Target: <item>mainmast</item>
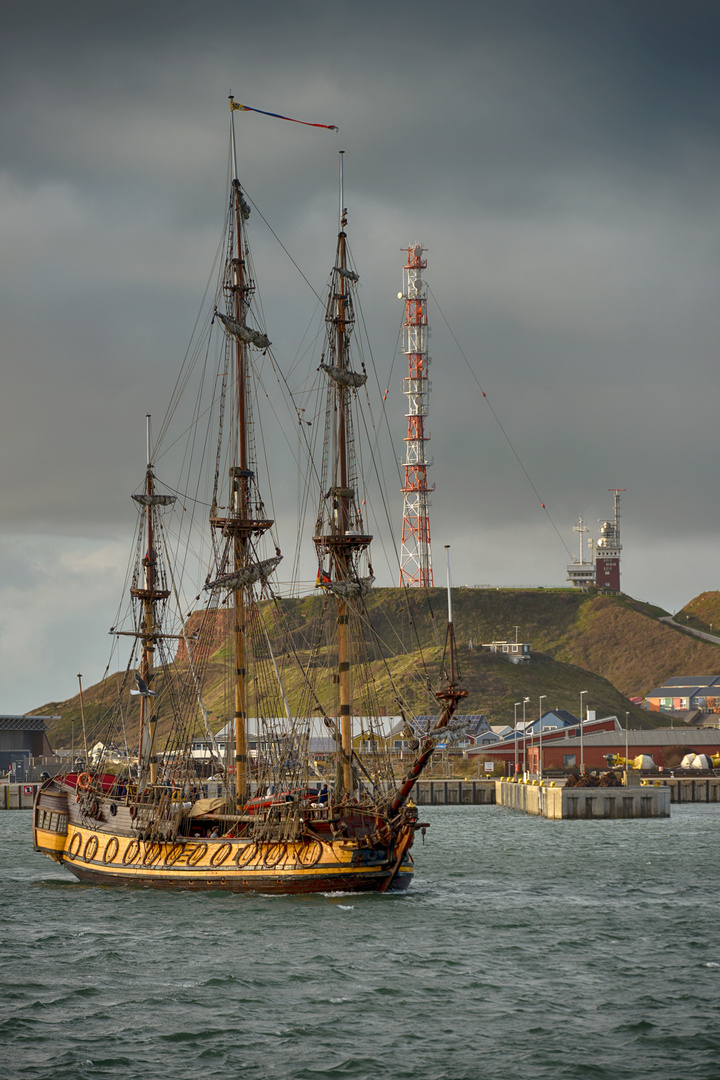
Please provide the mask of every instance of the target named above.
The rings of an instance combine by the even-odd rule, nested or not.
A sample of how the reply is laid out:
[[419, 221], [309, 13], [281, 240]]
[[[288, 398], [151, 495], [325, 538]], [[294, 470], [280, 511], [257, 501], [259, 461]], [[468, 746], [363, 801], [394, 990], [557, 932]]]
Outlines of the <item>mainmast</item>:
[[[236, 339], [235, 346], [237, 396], [236, 406], [237, 426], [236, 459], [238, 465], [230, 468], [231, 512], [235, 519], [233, 542], [233, 570], [238, 573], [246, 561], [246, 546], [249, 534], [243, 524], [248, 520], [248, 486], [249, 480], [246, 411], [247, 346]], [[246, 620], [244, 588], [234, 589], [234, 645], [236, 674], [234, 698], [236, 790], [238, 803], [244, 803], [247, 791], [247, 707]], [[249, 287], [246, 282], [242, 243], [242, 216], [240, 202], [240, 186], [234, 167], [233, 192], [236, 245], [236, 255], [232, 263], [233, 295], [233, 314], [239, 324], [244, 325], [249, 302]], [[234, 120], [231, 112], [231, 118], [234, 146]]]
[[322, 497], [314, 539], [321, 568], [325, 555], [329, 556], [330, 574], [319, 573], [319, 585], [336, 596], [338, 661], [337, 680], [339, 695], [341, 770], [342, 793], [349, 796], [353, 790], [352, 751], [352, 697], [350, 632], [351, 598], [360, 598], [370, 586], [373, 576], [360, 580], [357, 565], [358, 556], [370, 545], [371, 536], [365, 534], [358, 497], [352, 433], [351, 392], [366, 383], [366, 375], [352, 371], [349, 356], [349, 342], [354, 323], [351, 288], [359, 276], [348, 267], [346, 238], [347, 211], [343, 204], [343, 150], [340, 154], [340, 229], [326, 315], [328, 330], [328, 360], [320, 365], [329, 377], [326, 423], [326, 445], [323, 460]]
[[[340, 704], [343, 791], [350, 794], [353, 788], [353, 781], [351, 765], [352, 752], [351, 683], [348, 614], [348, 604], [346, 599], [339, 597], [337, 603], [339, 700]], [[338, 385], [337, 404], [337, 447], [339, 474], [336, 492], [338, 515], [337, 522], [339, 539], [347, 535], [348, 529], [348, 506], [351, 490], [348, 483], [347, 456], [347, 388]], [[336, 363], [340, 371], [348, 370], [347, 345], [347, 296], [344, 290], [336, 293], [335, 304]], [[340, 541], [334, 548], [335, 580], [347, 580], [352, 550]], [[341, 205], [341, 228], [338, 238], [338, 253], [337, 266], [343, 282], [342, 272], [346, 267], [346, 235], [343, 229], [347, 219]], [[342, 175], [343, 151], [340, 159]]]

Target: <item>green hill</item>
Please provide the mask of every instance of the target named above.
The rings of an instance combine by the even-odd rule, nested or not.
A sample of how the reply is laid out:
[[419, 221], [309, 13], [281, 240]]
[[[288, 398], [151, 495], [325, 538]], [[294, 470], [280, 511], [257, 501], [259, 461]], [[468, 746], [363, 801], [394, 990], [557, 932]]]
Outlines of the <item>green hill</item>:
[[691, 628], [708, 633], [720, 635], [720, 592], [704, 592], [695, 598], [674, 616], [676, 622], [685, 624]]
[[[543, 708], [565, 707], [577, 716], [581, 691], [586, 690], [585, 705], [601, 714], [615, 714], [624, 722], [626, 710], [634, 727], [659, 726], [664, 720], [631, 704], [627, 698], [641, 696], [673, 674], [715, 674], [720, 672], [720, 648], [658, 620], [666, 612], [624, 596], [585, 594], [569, 589], [454, 589], [453, 613], [461, 674], [468, 693], [461, 711], [487, 714], [492, 724], [513, 723], [515, 703], [528, 696], [527, 715], [536, 715], [543, 694]], [[438, 671], [445, 637], [446, 597], [443, 589], [405, 591], [398, 589], [376, 589], [369, 598], [369, 616], [384, 645], [385, 660], [371, 670], [381, 694], [386, 691], [391, 701], [390, 678], [408, 683], [403, 673], [422, 655], [431, 676]], [[204, 695], [215, 727], [228, 718], [226, 677], [230, 658], [227, 615], [224, 611], [206, 637], [211, 689]], [[305, 658], [322, 611], [319, 597], [279, 601], [300, 658]], [[89, 732], [102, 731], [104, 714], [118, 693], [119, 677], [115, 675], [84, 691], [86, 725]], [[78, 696], [65, 701], [45, 704], [33, 712], [61, 714], [50, 735], [52, 744], [69, 746], [73, 718], [78, 746], [80, 713]], [[678, 620], [708, 631], [713, 623], [720, 630], [720, 593], [705, 593], [688, 604]], [[483, 642], [517, 639], [531, 644], [532, 663], [516, 666], [480, 648]], [[137, 732], [137, 699], [125, 699], [127, 732]], [[428, 704], [418, 698], [412, 706], [424, 712]], [[277, 628], [280, 621], [274, 614], [268, 620]], [[158, 735], [164, 734], [161, 716]]]

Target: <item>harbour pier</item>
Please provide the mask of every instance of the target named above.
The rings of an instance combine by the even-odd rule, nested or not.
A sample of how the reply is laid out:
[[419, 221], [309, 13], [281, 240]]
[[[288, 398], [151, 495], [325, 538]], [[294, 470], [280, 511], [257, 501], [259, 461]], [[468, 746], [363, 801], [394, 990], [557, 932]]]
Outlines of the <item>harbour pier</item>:
[[515, 810], [556, 820], [585, 818], [598, 819], [670, 817], [671, 789], [666, 785], [641, 785], [625, 787], [569, 787], [501, 780], [496, 782], [496, 803]]

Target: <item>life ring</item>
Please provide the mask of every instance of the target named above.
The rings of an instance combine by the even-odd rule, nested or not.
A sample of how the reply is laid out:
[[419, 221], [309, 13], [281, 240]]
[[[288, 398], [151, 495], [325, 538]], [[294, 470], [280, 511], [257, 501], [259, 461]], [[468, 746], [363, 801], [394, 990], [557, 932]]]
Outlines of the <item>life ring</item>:
[[252, 861], [258, 850], [258, 845], [256, 841], [252, 841], [245, 846], [240, 847], [235, 860], [236, 866], [239, 868], [247, 866]]
[[119, 849], [119, 843], [117, 837], [112, 836], [108, 841], [105, 847], [102, 858], [103, 863], [110, 863], [114, 861]]
[[80, 850], [82, 843], [82, 835], [77, 831], [72, 837], [66, 854], [72, 859], [76, 858]]
[[86, 791], [91, 787], [92, 779], [88, 772], [83, 772], [78, 775], [76, 785], [79, 790]]
[[162, 846], [158, 841], [154, 841], [147, 845], [142, 860], [143, 866], [149, 867], [153, 865], [159, 860], [162, 853]]
[[277, 866], [285, 853], [287, 845], [282, 842], [274, 842], [270, 844], [265, 852], [263, 860], [264, 865], [270, 868]]
[[307, 839], [297, 851], [297, 859], [299, 864], [306, 868], [311, 868], [317, 864], [322, 854], [322, 845], [317, 839]]
[[187, 862], [189, 866], [196, 866], [203, 858], [207, 850], [207, 844], [203, 842], [196, 845], [189, 856]]
[[97, 800], [92, 803], [89, 812], [89, 816], [96, 819], [100, 819], [101, 815], [100, 806], [99, 802]]
[[213, 852], [210, 859], [211, 865], [217, 867], [222, 865], [230, 856], [232, 849], [232, 844], [225, 842]]
[[172, 845], [166, 854], [164, 861], [164, 865], [167, 867], [171, 867], [176, 863], [183, 853], [185, 847], [184, 843], [178, 842]]
[[122, 860], [124, 865], [129, 865], [137, 859], [140, 853], [140, 843], [137, 839], [133, 839], [124, 851]]
[[93, 860], [97, 852], [99, 844], [96, 835], [91, 835], [86, 842], [83, 853], [83, 858], [86, 863]]

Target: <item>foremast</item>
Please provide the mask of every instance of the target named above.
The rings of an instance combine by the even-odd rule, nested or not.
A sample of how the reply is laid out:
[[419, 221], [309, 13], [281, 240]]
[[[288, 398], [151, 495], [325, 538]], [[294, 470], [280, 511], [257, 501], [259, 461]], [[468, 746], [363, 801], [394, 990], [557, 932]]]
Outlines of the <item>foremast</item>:
[[348, 797], [353, 793], [352, 740], [353, 689], [352, 683], [350, 627], [350, 606], [353, 599], [360, 598], [372, 583], [372, 572], [363, 580], [359, 574], [358, 564], [361, 554], [369, 547], [372, 537], [365, 532], [357, 490], [358, 477], [355, 460], [351, 405], [352, 393], [366, 382], [366, 374], [352, 371], [349, 353], [350, 336], [354, 325], [352, 288], [359, 276], [348, 267], [347, 236], [347, 210], [343, 207], [342, 150], [340, 156], [340, 228], [326, 311], [327, 351], [320, 366], [328, 377], [328, 386], [321, 498], [314, 539], [319, 566], [318, 585], [336, 597], [337, 653], [337, 673], [340, 725], [341, 793]]
[[154, 659], [156, 642], [161, 633], [156, 606], [170, 596], [158, 559], [156, 547], [156, 531], [155, 514], [157, 505], [168, 505], [175, 501], [174, 496], [156, 495], [151, 457], [151, 418], [149, 413], [146, 417], [146, 474], [143, 494], [132, 497], [142, 506], [141, 544], [145, 551], [140, 564], [141, 568], [130, 589], [131, 596], [140, 601], [141, 613], [137, 634], [140, 639], [140, 666], [137, 693], [140, 697], [139, 748], [139, 787], [140, 791], [157, 783], [156, 735], [157, 725], [156, 693], [153, 689], [155, 664]]

